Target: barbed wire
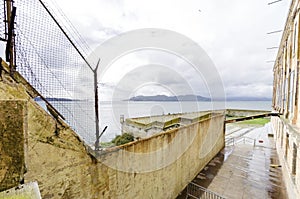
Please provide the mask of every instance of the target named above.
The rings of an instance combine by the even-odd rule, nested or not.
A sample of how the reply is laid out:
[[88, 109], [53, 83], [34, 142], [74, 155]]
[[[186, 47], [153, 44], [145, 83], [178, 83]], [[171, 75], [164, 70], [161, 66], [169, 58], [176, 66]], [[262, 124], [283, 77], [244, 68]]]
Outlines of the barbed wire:
[[60, 7], [55, 0], [50, 0], [50, 2], [51, 4], [44, 2], [47, 7], [59, 22], [60, 24], [67, 33], [72, 39], [72, 40], [84, 55], [86, 57], [90, 54], [92, 50], [91, 49], [85, 40], [78, 31], [73, 24]]
[[[28, 1], [15, 0], [15, 6], [17, 7], [16, 28], [16, 63], [17, 69], [41, 95], [43, 95], [52, 105], [56, 109], [66, 118], [66, 122], [88, 143], [92, 145], [95, 141], [95, 127], [94, 100], [93, 75], [84, 59], [80, 55], [69, 40], [43, 6], [39, 0], [26, 0]], [[74, 42], [81, 49], [85, 48], [84, 55], [88, 52], [88, 48], [82, 38]], [[70, 37], [73, 39], [77, 36], [75, 34]], [[71, 27], [74, 31], [75, 27]]]

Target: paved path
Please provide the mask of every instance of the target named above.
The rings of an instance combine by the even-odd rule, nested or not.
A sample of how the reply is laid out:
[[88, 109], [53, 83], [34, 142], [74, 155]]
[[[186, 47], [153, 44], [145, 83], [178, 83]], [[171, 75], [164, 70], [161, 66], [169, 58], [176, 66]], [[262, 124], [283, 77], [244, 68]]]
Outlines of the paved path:
[[[273, 198], [279, 199], [283, 198], [287, 198], [285, 188], [281, 178], [282, 175], [276, 151], [274, 147], [273, 138], [268, 136], [270, 128], [255, 128], [244, 134], [245, 129], [242, 129], [241, 132], [235, 130], [235, 133], [229, 133], [231, 138], [236, 135], [235, 139], [241, 141], [233, 146], [227, 146], [201, 171], [193, 181], [197, 184], [223, 196], [230, 199]], [[250, 137], [257, 140], [254, 147], [254, 141], [250, 139], [244, 139], [244, 137]], [[185, 194], [184, 192], [177, 198], [185, 198]]]

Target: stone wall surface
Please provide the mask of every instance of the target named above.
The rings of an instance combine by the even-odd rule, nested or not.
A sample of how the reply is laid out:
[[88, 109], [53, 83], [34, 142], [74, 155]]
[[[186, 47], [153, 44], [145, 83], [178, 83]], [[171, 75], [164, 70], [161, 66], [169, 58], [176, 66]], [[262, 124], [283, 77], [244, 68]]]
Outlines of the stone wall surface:
[[[51, 115], [37, 104], [33, 99], [36, 92], [22, 82], [15, 81], [6, 73], [2, 73], [2, 79], [0, 83], [0, 99], [5, 103], [16, 103], [23, 107], [23, 112], [18, 108], [17, 113], [11, 112], [10, 120], [21, 123], [19, 133], [10, 132], [2, 127], [2, 135], [9, 134], [14, 142], [6, 143], [1, 138], [0, 145], [1, 165], [7, 165], [14, 156], [1, 146], [5, 144], [11, 146], [11, 150], [18, 154], [19, 167], [13, 174], [18, 174], [18, 178], [5, 177], [5, 180], [19, 179], [14, 183], [22, 183], [22, 176], [25, 182], [37, 181], [43, 198], [167, 198], [175, 198], [182, 190], [209, 161], [213, 157], [224, 147], [224, 114], [213, 116], [186, 126], [175, 129], [144, 139], [121, 146], [97, 152], [92, 151], [61, 119]], [[0, 170], [1, 186], [7, 186], [7, 183], [3, 183], [3, 170]], [[10, 116], [1, 107], [1, 111], [6, 117]], [[20, 148], [15, 148], [18, 142]], [[11, 128], [15, 131], [19, 128]]]
[[0, 100], [0, 140], [1, 138], [0, 147], [0, 192], [2, 191], [18, 185], [23, 179], [24, 167], [24, 135], [26, 128], [25, 126], [26, 122], [26, 101], [4, 101]]
[[[35, 94], [34, 89], [30, 90], [30, 85], [25, 85], [22, 78], [16, 74], [14, 79], [10, 77], [7, 73], [2, 73], [2, 77], [0, 83], [0, 99], [4, 107], [0, 109], [4, 116], [11, 119], [10, 123], [17, 124], [18, 121], [23, 121], [24, 119], [20, 113], [15, 113], [10, 110], [6, 111], [5, 107], [10, 108], [5, 105], [15, 102], [23, 104], [26, 111], [26, 133], [15, 133], [18, 128], [12, 127], [10, 131], [0, 127], [5, 134], [10, 134], [11, 142], [6, 144], [11, 147], [6, 149], [12, 154], [23, 154], [23, 161], [25, 164], [25, 170], [20, 169], [13, 174], [21, 173], [25, 182], [37, 181], [41, 192], [42, 198], [99, 198], [92, 195], [97, 192], [92, 188], [93, 183], [95, 164], [92, 157], [87, 151], [84, 142], [61, 120], [53, 117], [36, 103], [31, 96]], [[6, 150], [2, 147], [0, 147], [1, 161], [0, 165], [8, 164], [10, 159], [12, 159], [12, 155], [8, 155], [7, 159], [3, 159]], [[8, 183], [2, 181], [0, 186], [8, 186]], [[4, 139], [1, 139], [0, 146], [5, 144]], [[6, 181], [11, 181], [12, 177], [5, 177]], [[20, 180], [13, 185], [15, 186], [20, 183]], [[23, 144], [18, 140], [23, 140]], [[18, 82], [13, 79], [22, 81]], [[17, 159], [22, 160], [19, 156]], [[15, 110], [23, 110], [19, 108]], [[22, 165], [20, 163], [15, 165]], [[12, 116], [7, 113], [8, 111]]]

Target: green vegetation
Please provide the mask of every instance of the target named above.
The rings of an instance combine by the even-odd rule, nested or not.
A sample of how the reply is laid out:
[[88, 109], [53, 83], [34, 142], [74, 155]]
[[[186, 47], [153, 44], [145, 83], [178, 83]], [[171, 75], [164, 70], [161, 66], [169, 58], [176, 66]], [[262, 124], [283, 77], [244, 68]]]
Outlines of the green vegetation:
[[112, 147], [116, 145], [112, 142], [101, 142], [100, 145], [101, 147], [106, 148]]
[[121, 135], [117, 135], [112, 141], [112, 143], [113, 143], [117, 146], [121, 145], [134, 141], [134, 136], [128, 133], [125, 133]]
[[237, 123], [239, 124], [254, 125], [264, 125], [269, 122], [270, 122], [270, 118], [256, 118], [258, 119], [247, 120], [239, 122]]

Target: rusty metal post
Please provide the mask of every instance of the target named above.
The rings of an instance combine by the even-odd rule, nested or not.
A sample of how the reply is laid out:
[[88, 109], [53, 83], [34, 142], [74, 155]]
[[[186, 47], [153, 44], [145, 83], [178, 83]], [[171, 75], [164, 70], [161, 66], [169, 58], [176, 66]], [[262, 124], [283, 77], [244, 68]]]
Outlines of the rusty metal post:
[[6, 3], [6, 15], [7, 19], [6, 20], [8, 28], [8, 31], [6, 48], [5, 52], [6, 56], [6, 61], [10, 63], [10, 72], [12, 76], [15, 70], [15, 66], [14, 45], [14, 27], [16, 12], [16, 7], [13, 6], [13, 1], [11, 0], [7, 0]]
[[11, 16], [12, 2], [11, 0], [6, 0], [6, 19], [5, 19], [8, 25], [8, 29], [10, 29], [10, 20]]

